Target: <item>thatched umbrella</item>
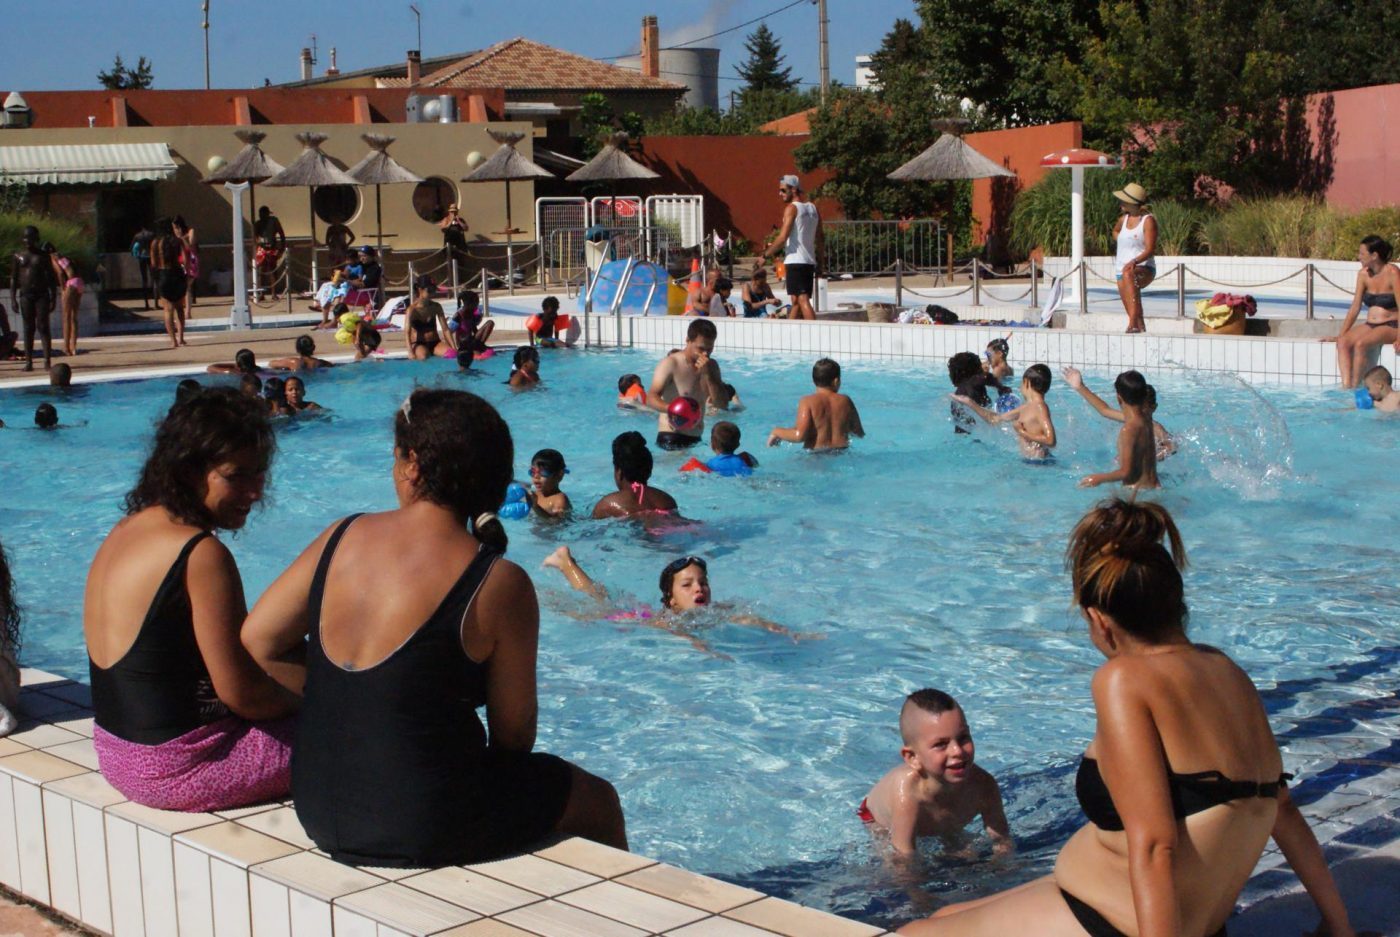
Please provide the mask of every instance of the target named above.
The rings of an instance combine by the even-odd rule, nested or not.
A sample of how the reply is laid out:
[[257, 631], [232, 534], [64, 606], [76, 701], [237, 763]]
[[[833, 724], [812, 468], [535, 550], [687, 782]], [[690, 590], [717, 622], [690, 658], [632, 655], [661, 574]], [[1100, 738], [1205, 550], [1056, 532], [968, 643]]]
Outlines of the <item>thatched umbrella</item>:
[[380, 186], [384, 184], [421, 183], [424, 179], [404, 168], [388, 155], [387, 148], [397, 139], [392, 136], [377, 134], [362, 134], [361, 139], [371, 147], [371, 152], [346, 172], [363, 185], [374, 185], [375, 191], [378, 248], [382, 252], [382, 210], [380, 194]]
[[504, 233], [507, 239], [508, 263], [512, 254], [513, 226], [511, 220], [510, 182], [515, 181], [540, 178], [553, 179], [553, 174], [518, 153], [514, 147], [525, 135], [521, 133], [507, 133], [488, 130], [488, 134], [500, 145], [496, 152], [461, 181], [474, 183], [489, 182], [505, 182], [506, 229]]
[[626, 153], [627, 133], [617, 133], [612, 136], [609, 142], [585, 165], [568, 176], [566, 181], [583, 183], [590, 182], [611, 182], [610, 204], [614, 221], [616, 217], [617, 182], [623, 181], [658, 179], [659, 174], [639, 163]]
[[312, 289], [316, 286], [317, 275], [314, 191], [317, 186], [342, 185], [358, 186], [360, 182], [335, 165], [319, 148], [328, 137], [325, 133], [303, 132], [296, 135], [296, 139], [303, 144], [304, 150], [292, 164], [267, 180], [264, 184], [271, 187], [307, 187], [310, 220]]
[[967, 180], [994, 177], [1014, 177], [1013, 172], [989, 159], [962, 140], [961, 136], [968, 123], [964, 118], [935, 120], [934, 128], [945, 132], [930, 147], [889, 174], [887, 178], [896, 181], [928, 181]]
[[[265, 132], [254, 130], [238, 130], [233, 133], [244, 145], [237, 155], [220, 169], [209, 174], [203, 181], [211, 185], [226, 183], [249, 183], [250, 212], [255, 226], [256, 214], [255, 185], [283, 171], [285, 167], [270, 158], [262, 151], [260, 144], [266, 137]], [[256, 230], [253, 235], [256, 241]]]

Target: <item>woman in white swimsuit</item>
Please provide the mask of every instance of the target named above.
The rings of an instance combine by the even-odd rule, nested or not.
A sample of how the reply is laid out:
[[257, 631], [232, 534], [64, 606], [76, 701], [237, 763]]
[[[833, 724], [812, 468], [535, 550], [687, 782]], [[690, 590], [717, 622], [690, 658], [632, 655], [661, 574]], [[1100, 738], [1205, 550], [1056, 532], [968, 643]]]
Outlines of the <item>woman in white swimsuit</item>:
[[1112, 231], [1117, 245], [1115, 266], [1118, 290], [1128, 317], [1127, 333], [1146, 332], [1141, 300], [1141, 290], [1151, 283], [1156, 275], [1155, 252], [1157, 237], [1157, 223], [1148, 210], [1147, 193], [1143, 187], [1135, 183], [1130, 183], [1112, 194], [1120, 201], [1122, 212]]

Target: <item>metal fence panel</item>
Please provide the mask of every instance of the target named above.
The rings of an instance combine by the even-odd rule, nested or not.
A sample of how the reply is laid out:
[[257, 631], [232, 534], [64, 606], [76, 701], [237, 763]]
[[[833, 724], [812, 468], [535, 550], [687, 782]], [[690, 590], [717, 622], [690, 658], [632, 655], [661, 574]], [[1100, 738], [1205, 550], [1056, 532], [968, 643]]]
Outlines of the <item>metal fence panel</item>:
[[[674, 229], [670, 227], [645, 226], [635, 227], [625, 226], [617, 228], [607, 228], [609, 248], [606, 260], [621, 260], [633, 257], [639, 260], [648, 260], [667, 266], [673, 256], [684, 250]], [[587, 233], [599, 231], [597, 225], [587, 228], [580, 227], [555, 229], [543, 251], [545, 261], [544, 274], [547, 282], [564, 282], [580, 277], [586, 263], [585, 246], [588, 242]]]
[[550, 197], [536, 199], [535, 212], [535, 223], [536, 237], [546, 251], [551, 243], [551, 233], [558, 229], [585, 228], [588, 224], [588, 200], [583, 197]]
[[625, 229], [640, 230], [645, 224], [644, 207], [642, 199], [636, 196], [619, 196], [615, 199], [610, 196], [595, 196], [590, 203], [590, 211], [589, 224], [606, 226], [611, 229]]
[[830, 221], [823, 222], [825, 245], [823, 272], [829, 276], [845, 274], [867, 276], [891, 272], [896, 260], [902, 260], [905, 271], [936, 270], [943, 267], [946, 257], [941, 223], [933, 219], [918, 220]]
[[705, 237], [703, 195], [663, 195], [646, 198], [646, 213], [647, 223], [653, 226], [674, 229], [674, 235], [680, 245], [686, 247], [700, 245]]

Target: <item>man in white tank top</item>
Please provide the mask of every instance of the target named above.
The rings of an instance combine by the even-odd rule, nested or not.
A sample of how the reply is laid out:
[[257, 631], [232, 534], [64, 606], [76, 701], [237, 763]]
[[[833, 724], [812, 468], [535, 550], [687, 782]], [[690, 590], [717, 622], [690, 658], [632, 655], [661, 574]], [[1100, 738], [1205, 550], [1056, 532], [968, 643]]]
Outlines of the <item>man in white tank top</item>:
[[780, 230], [764, 251], [759, 263], [771, 256], [784, 255], [786, 288], [792, 303], [792, 318], [815, 320], [812, 297], [816, 279], [819, 273], [819, 260], [824, 252], [824, 240], [819, 213], [815, 205], [808, 200], [802, 190], [797, 176], [789, 174], [780, 179], [779, 197], [786, 203]]

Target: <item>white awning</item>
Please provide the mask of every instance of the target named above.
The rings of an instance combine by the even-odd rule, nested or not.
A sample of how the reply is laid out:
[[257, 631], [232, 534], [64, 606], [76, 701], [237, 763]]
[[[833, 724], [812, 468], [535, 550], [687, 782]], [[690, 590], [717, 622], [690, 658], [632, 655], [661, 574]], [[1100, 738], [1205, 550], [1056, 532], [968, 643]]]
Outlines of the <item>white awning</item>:
[[0, 146], [0, 183], [19, 182], [36, 185], [124, 183], [163, 180], [178, 171], [166, 143], [130, 143], [126, 144], [91, 144], [16, 146]]

